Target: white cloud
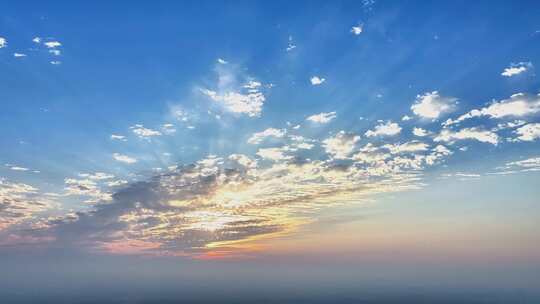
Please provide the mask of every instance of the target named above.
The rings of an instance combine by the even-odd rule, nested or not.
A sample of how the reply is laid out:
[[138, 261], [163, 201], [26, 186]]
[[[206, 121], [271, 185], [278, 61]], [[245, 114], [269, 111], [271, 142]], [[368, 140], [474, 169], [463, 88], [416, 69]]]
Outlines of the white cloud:
[[404, 115], [401, 120], [404, 121], [408, 121], [412, 119], [413, 118], [407, 115]]
[[256, 168], [257, 166], [257, 161], [252, 159], [249, 157], [245, 155], [241, 154], [232, 154], [230, 155], [229, 155], [228, 159], [234, 161], [243, 167], [248, 168]]
[[285, 152], [289, 150], [287, 146], [283, 146], [285, 147], [275, 148], [263, 148], [258, 150], [257, 155], [265, 159], [273, 160], [274, 161], [278, 161], [287, 160], [292, 158], [293, 157], [289, 155], [285, 155]]
[[316, 85], [320, 85], [325, 82], [326, 79], [325, 78], [321, 78], [317, 76], [314, 76], [310, 78], [310, 80], [311, 84], [315, 86]]
[[352, 33], [355, 35], [360, 35], [363, 31], [363, 24], [358, 24], [357, 26], [353, 26], [350, 31]]
[[512, 63], [509, 68], [505, 68], [501, 75], [507, 77], [511, 77], [525, 72], [532, 68], [533, 68], [533, 66], [531, 62], [521, 62], [517, 63]]
[[519, 161], [510, 162], [506, 164], [508, 168], [509, 167], [515, 166], [520, 167], [527, 169], [540, 170], [540, 157], [533, 157], [535, 158], [531, 158]]
[[52, 49], [48, 51], [50, 52], [48, 53], [50, 53], [56, 56], [60, 56], [61, 55], [61, 51], [56, 49]]
[[102, 172], [96, 172], [94, 173], [83, 173], [77, 174], [80, 176], [78, 177], [87, 178], [91, 180], [106, 180], [111, 179], [115, 177], [114, 175]]
[[322, 113], [316, 114], [308, 117], [306, 120], [317, 123], [325, 124], [328, 123], [337, 117], [336, 112], [324, 112]]
[[360, 140], [360, 136], [351, 133], [347, 133], [344, 131], [340, 131], [334, 136], [323, 140], [322, 144], [326, 152], [334, 158], [339, 159], [346, 159], [354, 150], [356, 143]]
[[115, 187], [127, 184], [129, 182], [125, 180], [117, 180], [113, 181], [107, 182], [107, 186], [111, 187]]
[[164, 123], [161, 127], [162, 132], [169, 135], [173, 134], [177, 131], [174, 125], [169, 123], [165, 124]]
[[15, 171], [28, 171], [31, 169], [27, 168], [18, 166], [10, 166], [9, 169]]
[[38, 189], [30, 185], [21, 183], [12, 183], [3, 178], [0, 178], [0, 231], [12, 225], [21, 223], [32, 218], [37, 214], [54, 206], [54, 202], [39, 193]]
[[518, 94], [511, 95], [510, 98], [499, 101], [500, 102], [494, 101], [489, 106], [479, 109], [475, 109], [461, 116], [454, 120], [449, 119], [442, 125], [448, 126], [475, 117], [486, 116], [498, 119], [508, 117], [520, 117], [534, 114], [540, 112], [540, 94], [531, 96], [523, 93], [516, 93]]
[[284, 129], [269, 128], [261, 132], [257, 132], [252, 135], [248, 140], [247, 142], [250, 144], [258, 144], [260, 143], [268, 137], [272, 137], [281, 138], [286, 134], [286, 130]]
[[49, 42], [45, 42], [44, 45], [48, 48], [56, 48], [62, 46], [62, 44], [58, 41], [47, 41]]
[[424, 151], [428, 150], [429, 146], [428, 144], [418, 141], [411, 141], [401, 144], [389, 144], [382, 146], [385, 148], [389, 150], [391, 154], [395, 154], [413, 152]]
[[22, 53], [13, 53], [13, 56], [17, 58], [27, 57], [27, 55]]
[[457, 98], [451, 97], [444, 97], [439, 95], [438, 91], [434, 91], [430, 93], [428, 92], [422, 95], [417, 95], [415, 103], [411, 107], [412, 112], [419, 116], [424, 118], [435, 119], [439, 118], [442, 114], [450, 112], [454, 110], [457, 102]]
[[229, 63], [225, 60], [221, 58], [218, 58], [217, 61], [219, 64], [226, 64]]
[[294, 43], [293, 40], [292, 36], [289, 36], [288, 41], [288, 45], [286, 49], [287, 52], [291, 51], [297, 47]]
[[388, 122], [377, 125], [374, 130], [369, 130], [364, 134], [368, 137], [379, 136], [391, 136], [396, 135], [400, 133], [402, 129], [397, 123], [394, 123], [390, 121], [388, 121]]
[[527, 141], [533, 141], [539, 138], [540, 138], [540, 123], [530, 123], [519, 128], [514, 132], [519, 135], [516, 140]]
[[448, 129], [443, 129], [439, 135], [433, 139], [437, 142], [443, 141], [452, 143], [457, 140], [473, 139], [481, 142], [490, 143], [494, 145], [498, 145], [499, 138], [497, 134], [493, 132], [476, 128], [466, 128], [455, 132]]
[[114, 140], [127, 141], [126, 137], [122, 135], [118, 135], [112, 134], [110, 137], [111, 140]]
[[161, 136], [162, 134], [160, 131], [154, 130], [147, 128], [140, 124], [136, 124], [136, 125], [130, 127], [130, 128], [134, 134], [136, 134], [139, 138], [148, 139], [151, 137], [157, 136]]
[[429, 135], [429, 132], [426, 130], [422, 128], [420, 128], [414, 127], [412, 132], [415, 136], [422, 137]]
[[228, 92], [221, 95], [214, 91], [205, 89], [201, 92], [213, 100], [220, 103], [230, 112], [242, 114], [246, 114], [250, 117], [259, 117], [262, 111], [262, 107], [265, 101], [265, 97], [262, 92], [256, 89], [252, 89], [249, 93], [232, 92]]
[[6, 39], [2, 37], [0, 37], [0, 48], [8, 47], [7, 46], [7, 39]]
[[61, 63], [61, 61], [50, 61], [50, 64], [55, 65], [60, 65]]
[[34, 37], [32, 40], [32, 42], [37, 43], [37, 44], [41, 43], [42, 39], [39, 37]]
[[123, 162], [128, 164], [132, 164], [137, 162], [137, 159], [130, 157], [129, 156], [117, 153], [115, 153], [114, 152], [113, 157], [116, 161]]

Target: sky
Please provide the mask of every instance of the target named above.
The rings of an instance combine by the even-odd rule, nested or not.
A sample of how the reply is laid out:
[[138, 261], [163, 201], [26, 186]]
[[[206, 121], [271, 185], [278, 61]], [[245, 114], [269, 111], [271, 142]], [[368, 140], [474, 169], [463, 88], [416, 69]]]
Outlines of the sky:
[[362, 1], [157, 1], [147, 2], [3, 1], [0, 6], [0, 263], [8, 275], [0, 277], [0, 297], [18, 303], [40, 300], [62, 303], [104, 301], [119, 303], [174, 301], [182, 297], [204, 301], [219, 298], [237, 302], [256, 299], [270, 302], [363, 301], [367, 303], [397, 303], [425, 301], [487, 303], [540, 299], [537, 273], [540, 269], [540, 89], [536, 71], [540, 65], [540, 5], [535, 1]]

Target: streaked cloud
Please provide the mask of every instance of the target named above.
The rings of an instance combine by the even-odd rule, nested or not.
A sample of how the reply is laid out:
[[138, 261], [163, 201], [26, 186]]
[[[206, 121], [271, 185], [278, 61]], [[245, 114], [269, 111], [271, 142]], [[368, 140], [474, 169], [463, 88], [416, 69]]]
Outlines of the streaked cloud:
[[113, 135], [110, 136], [111, 141], [112, 140], [127, 141], [126, 137], [122, 135], [111, 134]]
[[323, 112], [321, 113], [309, 116], [306, 120], [316, 123], [324, 124], [328, 123], [337, 117], [336, 112]]
[[117, 161], [129, 164], [132, 164], [137, 162], [137, 159], [134, 158], [129, 156], [118, 153], [113, 153], [113, 159], [115, 159]]
[[474, 127], [472, 128], [468, 128], [462, 129], [458, 131], [454, 131], [447, 129], [443, 129], [434, 139], [434, 141], [439, 142], [447, 142], [452, 143], [458, 140], [464, 140], [468, 139], [475, 140], [486, 143], [497, 145], [499, 141], [499, 138], [497, 134], [493, 132], [488, 130], [484, 130], [478, 127]]
[[27, 221], [33, 218], [39, 213], [55, 206], [54, 202], [49, 198], [39, 193], [39, 189], [28, 184], [12, 182], [0, 177], [0, 231], [6, 229], [11, 226]]
[[58, 41], [49, 41], [42, 43], [48, 48], [56, 48], [62, 46], [62, 44]]
[[160, 131], [147, 128], [146, 128], [141, 124], [137, 124], [135, 125], [130, 127], [130, 128], [134, 134], [136, 134], [139, 138], [144, 139], [148, 139], [152, 137], [161, 136], [162, 134]]
[[282, 138], [283, 138], [286, 133], [286, 130], [284, 129], [269, 128], [263, 131], [254, 133], [248, 140], [247, 142], [250, 144], [259, 144], [267, 138], [269, 137]]
[[499, 101], [495, 101], [486, 107], [472, 110], [469, 112], [460, 116], [456, 119], [449, 119], [443, 124], [447, 126], [455, 124], [471, 118], [485, 116], [495, 119], [499, 119], [509, 117], [522, 117], [535, 114], [540, 112], [540, 94], [536, 95], [530, 95], [523, 93], [516, 93], [518, 94], [511, 95], [510, 98]]

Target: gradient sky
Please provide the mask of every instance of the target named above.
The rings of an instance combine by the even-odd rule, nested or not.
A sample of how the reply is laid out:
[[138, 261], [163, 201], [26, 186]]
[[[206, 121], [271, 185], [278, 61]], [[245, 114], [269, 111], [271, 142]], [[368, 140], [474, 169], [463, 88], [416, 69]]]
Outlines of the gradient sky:
[[[299, 282], [314, 290], [328, 282], [312, 279], [310, 270], [351, 291], [360, 280], [366, 287], [384, 282], [393, 286], [475, 286], [532, 292], [539, 287], [534, 274], [540, 270], [540, 89], [536, 69], [540, 62], [540, 5], [535, 1], [468, 1], [436, 2], [368, 1], [330, 1], [146, 2], [4, 1], [0, 8], [0, 257], [14, 279], [0, 278], [4, 287], [31, 279], [37, 286], [56, 263], [59, 269], [78, 269], [76, 282], [100, 280], [83, 276], [88, 269], [114, 269], [99, 274], [111, 278], [166, 276], [178, 281], [176, 270], [206, 282], [214, 269], [247, 282], [268, 275], [259, 284], [265, 288], [277, 282]], [[207, 284], [215, 287], [229, 284], [218, 278]], [[144, 264], [146, 270], [131, 271], [129, 265]], [[42, 289], [56, 294], [52, 285]], [[298, 265], [296, 272], [283, 265]], [[240, 268], [254, 269], [239, 275]], [[350, 269], [367, 269], [360, 274]]]

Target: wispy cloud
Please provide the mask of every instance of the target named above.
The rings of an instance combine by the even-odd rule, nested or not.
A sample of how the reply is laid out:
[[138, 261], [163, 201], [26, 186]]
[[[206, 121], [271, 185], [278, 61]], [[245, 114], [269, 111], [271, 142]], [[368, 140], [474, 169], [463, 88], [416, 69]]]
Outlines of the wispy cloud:
[[533, 68], [533, 66], [531, 62], [520, 62], [518, 63], [512, 63], [509, 67], [504, 69], [504, 70], [501, 74], [502, 76], [509, 77], [515, 76], [523, 73]]
[[530, 95], [522, 93], [516, 93], [518, 94], [511, 95], [510, 98], [499, 101], [494, 101], [486, 107], [472, 110], [469, 112], [460, 116], [456, 119], [448, 119], [443, 125], [447, 126], [459, 123], [465, 120], [477, 117], [486, 116], [490, 118], [497, 119], [508, 117], [522, 117], [534, 114], [540, 112], [540, 94], [536, 95]]
[[396, 135], [400, 133], [402, 129], [398, 124], [390, 121], [387, 121], [389, 122], [379, 124], [379, 125], [375, 126], [374, 130], [369, 130], [364, 134], [368, 137], [381, 136], [392, 136]]
[[115, 159], [117, 161], [129, 164], [132, 164], [137, 162], [137, 159], [129, 156], [118, 153], [113, 153], [113, 159]]
[[336, 112], [323, 112], [321, 113], [309, 116], [306, 120], [316, 123], [324, 124], [328, 123], [337, 117], [337, 116]]

